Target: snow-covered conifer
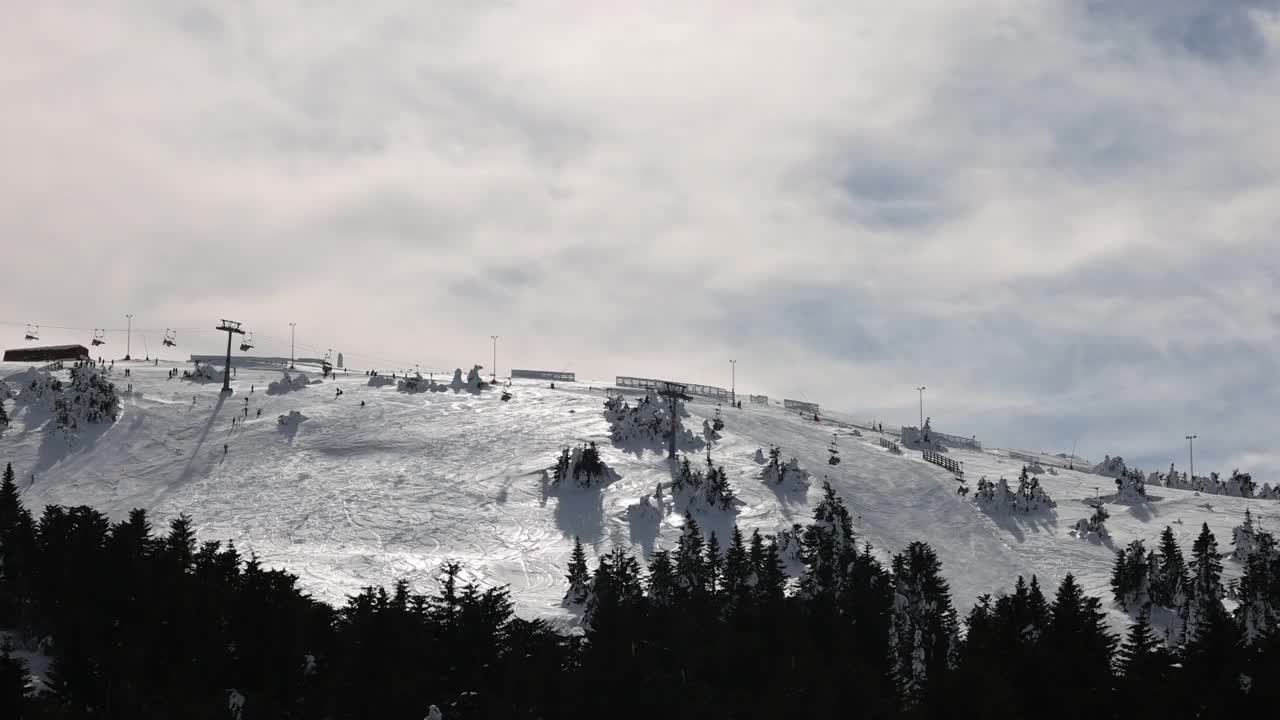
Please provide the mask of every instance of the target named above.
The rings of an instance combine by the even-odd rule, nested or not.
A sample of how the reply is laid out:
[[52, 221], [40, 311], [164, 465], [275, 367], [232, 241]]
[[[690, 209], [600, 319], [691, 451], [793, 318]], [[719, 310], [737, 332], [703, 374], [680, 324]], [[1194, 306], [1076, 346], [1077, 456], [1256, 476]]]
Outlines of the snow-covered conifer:
[[1148, 552], [1141, 540], [1134, 540], [1128, 546], [1117, 551], [1111, 581], [1111, 585], [1116, 602], [1125, 610], [1141, 609], [1150, 605], [1150, 569], [1148, 565]]
[[914, 705], [923, 700], [931, 688], [940, 685], [953, 660], [953, 655], [958, 643], [958, 620], [951, 601], [948, 583], [941, 576], [941, 564], [932, 548], [924, 543], [916, 542], [909, 545], [904, 553], [894, 557], [892, 565], [894, 594], [891, 638], [892, 666], [907, 705]]

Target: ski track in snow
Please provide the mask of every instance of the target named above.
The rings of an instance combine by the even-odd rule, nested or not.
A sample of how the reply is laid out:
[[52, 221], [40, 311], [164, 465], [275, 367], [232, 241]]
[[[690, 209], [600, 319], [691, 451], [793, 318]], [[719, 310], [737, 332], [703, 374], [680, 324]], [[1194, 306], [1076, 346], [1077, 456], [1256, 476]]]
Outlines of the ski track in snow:
[[[463, 563], [465, 577], [489, 586], [509, 585], [520, 615], [574, 620], [559, 603], [574, 535], [598, 555], [621, 543], [642, 552], [625, 518], [626, 507], [670, 477], [664, 455], [624, 453], [610, 445], [602, 412], [605, 384], [514, 382], [511, 402], [499, 402], [499, 392], [403, 394], [391, 386], [370, 388], [363, 373], [346, 374], [285, 395], [267, 396], [264, 388], [281, 373], [261, 368], [240, 369], [231, 397], [222, 398], [218, 383], [196, 384], [166, 379], [168, 369], [186, 364], [117, 363], [113, 379], [119, 388], [130, 382], [141, 395], [125, 396], [119, 421], [98, 436], [65, 448], [51, 445], [20, 411], [0, 440], [0, 461], [12, 460], [27, 504], [37, 513], [45, 503], [92, 505], [119, 521], [134, 507], [147, 507], [158, 532], [180, 512], [194, 516], [199, 540], [233, 540], [243, 554], [256, 553], [266, 566], [288, 569], [318, 598], [337, 603], [364, 586], [387, 586], [403, 578], [418, 592], [431, 592], [439, 565], [449, 558]], [[1110, 608], [1109, 578], [1115, 550], [1136, 538], [1151, 546], [1166, 523], [1188, 547], [1205, 521], [1229, 554], [1231, 531], [1249, 506], [1266, 528], [1280, 526], [1280, 503], [1149, 487], [1158, 500], [1145, 506], [1108, 505], [1111, 543], [1097, 544], [1070, 535], [1072, 524], [1090, 513], [1086, 500], [1115, 488], [1110, 478], [1066, 470], [1038, 476], [1058, 506], [1049, 514], [995, 518], [957, 494], [952, 476], [909, 450], [897, 457], [878, 447], [875, 433], [839, 436], [841, 465], [826, 464], [832, 429], [772, 407], [744, 404], [743, 409], [723, 408], [726, 426], [712, 452], [745, 503], [736, 519], [744, 531], [772, 532], [810, 520], [825, 477], [849, 506], [860, 541], [869, 541], [884, 560], [915, 539], [931, 543], [941, 558], [958, 610], [965, 612], [980, 594], [1008, 590], [1018, 575], [1038, 575], [1049, 593], [1068, 571]], [[576, 491], [545, 498], [539, 472], [553, 463], [562, 446], [594, 440], [622, 479], [599, 493]], [[783, 494], [761, 482], [753, 453], [775, 444], [813, 475], [807, 494]], [[950, 451], [964, 465], [971, 490], [979, 476], [1016, 478], [1023, 463], [997, 451]], [[682, 517], [665, 517], [653, 547], [674, 547]], [[685, 426], [696, 428], [714, 415], [715, 403], [694, 400]], [[307, 417], [290, 436], [275, 418], [295, 409]], [[725, 532], [728, 521], [700, 518], [707, 528]], [[0, 364], [0, 378], [25, 369], [21, 364]], [[1239, 566], [1227, 560], [1226, 579], [1239, 576]], [[1117, 625], [1126, 617], [1112, 609]]]

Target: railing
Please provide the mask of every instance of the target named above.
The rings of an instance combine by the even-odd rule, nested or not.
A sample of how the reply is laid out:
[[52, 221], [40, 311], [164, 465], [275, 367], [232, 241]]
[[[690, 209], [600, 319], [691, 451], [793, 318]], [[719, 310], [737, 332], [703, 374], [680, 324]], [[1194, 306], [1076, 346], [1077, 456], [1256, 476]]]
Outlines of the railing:
[[[1010, 458], [1018, 460], [1028, 464], [1036, 463], [1042, 466], [1050, 466], [1062, 469], [1080, 469], [1074, 467], [1075, 462], [1059, 458], [1055, 458], [1051, 460], [1044, 456], [1037, 456], [1006, 449], [1006, 452]], [[1080, 467], [1087, 470], [1092, 466], [1086, 461], [1076, 458], [1079, 462]]]
[[41, 371], [51, 372], [54, 371], [59, 371], [64, 369], [64, 361], [59, 360], [50, 363], [38, 369]]
[[567, 382], [576, 382], [576, 374], [572, 372], [547, 371], [520, 369], [512, 369], [510, 372], [510, 378], [534, 379]]
[[730, 391], [720, 387], [655, 379], [626, 376], [616, 376], [616, 386], [659, 390], [666, 384], [670, 383], [684, 386], [684, 391], [689, 394], [712, 398], [724, 402], [728, 402], [732, 396]]
[[934, 451], [926, 450], [922, 452], [923, 458], [926, 461], [944, 468], [951, 472], [957, 477], [964, 477], [963, 464]]
[[878, 441], [879, 445], [895, 453], [900, 454], [901, 450], [897, 444], [884, 438], [879, 438]]
[[982, 447], [981, 443], [972, 437], [968, 438], [941, 433], [930, 430], [931, 439], [935, 438], [949, 446], [955, 446], [966, 447], [974, 450], [981, 451]]
[[783, 404], [785, 409], [788, 411], [814, 415], [819, 414], [819, 405], [816, 403], [812, 403], [788, 399], [784, 399]]
[[754, 404], [768, 405], [769, 399], [767, 395], [750, 395], [749, 398], [750, 402]]

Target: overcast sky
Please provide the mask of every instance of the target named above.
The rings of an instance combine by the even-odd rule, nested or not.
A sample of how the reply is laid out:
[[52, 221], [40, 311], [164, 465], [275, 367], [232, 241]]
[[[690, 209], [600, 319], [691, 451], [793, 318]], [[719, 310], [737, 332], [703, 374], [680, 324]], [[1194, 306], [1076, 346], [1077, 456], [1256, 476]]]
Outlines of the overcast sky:
[[[571, 369], [586, 377], [638, 374], [729, 386], [729, 358], [737, 359], [739, 389], [804, 399], [892, 423], [915, 420], [919, 384], [936, 428], [1003, 446], [1124, 456], [1150, 469], [1186, 459], [1185, 434], [1198, 433], [1197, 469], [1252, 469], [1260, 480], [1280, 481], [1276, 426], [1280, 259], [1280, 0], [1007, 0], [630, 2], [178, 0], [60, 2], [13, 0], [0, 7], [0, 267], [4, 268], [0, 321], [45, 324], [42, 340], [86, 343], [90, 335], [49, 326], [122, 328], [129, 311], [152, 349], [166, 327], [209, 328], [227, 316], [258, 332], [258, 350], [288, 354], [289, 321], [305, 346], [342, 350], [356, 367], [489, 365], [492, 334], [499, 334], [499, 367]], [[179, 351], [216, 351], [217, 335], [181, 330]], [[3, 345], [21, 344], [22, 326], [0, 325]], [[107, 347], [122, 355], [123, 333], [110, 333]]]

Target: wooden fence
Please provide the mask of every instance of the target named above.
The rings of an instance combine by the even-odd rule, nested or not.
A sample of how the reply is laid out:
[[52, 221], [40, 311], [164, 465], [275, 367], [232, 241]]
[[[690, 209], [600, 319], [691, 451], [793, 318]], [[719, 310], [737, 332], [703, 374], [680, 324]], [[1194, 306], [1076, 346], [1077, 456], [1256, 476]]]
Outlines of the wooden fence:
[[963, 464], [935, 451], [925, 450], [922, 454], [924, 460], [944, 468], [953, 473], [957, 477], [964, 477]]
[[882, 437], [878, 439], [879, 445], [895, 453], [901, 453], [901, 449], [897, 444]]

